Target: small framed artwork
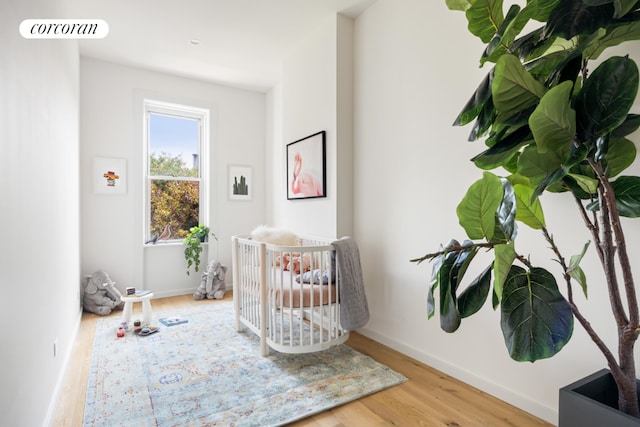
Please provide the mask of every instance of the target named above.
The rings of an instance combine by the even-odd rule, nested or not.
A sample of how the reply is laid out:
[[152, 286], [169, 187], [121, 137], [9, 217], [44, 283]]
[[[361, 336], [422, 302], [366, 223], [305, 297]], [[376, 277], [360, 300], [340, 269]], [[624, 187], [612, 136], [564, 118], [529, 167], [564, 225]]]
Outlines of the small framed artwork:
[[228, 192], [230, 200], [251, 200], [252, 190], [252, 169], [248, 166], [240, 166], [230, 165], [228, 168]]
[[99, 194], [126, 194], [127, 188], [126, 159], [96, 157], [94, 161], [93, 181], [94, 193]]
[[325, 152], [326, 138], [326, 132], [322, 131], [288, 144], [286, 147], [287, 165], [287, 200], [326, 197], [326, 156]]

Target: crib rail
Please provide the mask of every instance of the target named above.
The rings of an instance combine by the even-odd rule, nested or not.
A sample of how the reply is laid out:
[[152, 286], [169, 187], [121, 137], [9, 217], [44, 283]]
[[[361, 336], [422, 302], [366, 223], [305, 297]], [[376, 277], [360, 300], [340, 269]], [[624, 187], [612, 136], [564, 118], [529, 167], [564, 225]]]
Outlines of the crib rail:
[[334, 248], [327, 239], [304, 236], [300, 237], [300, 246], [282, 246], [254, 241], [248, 236], [233, 236], [233, 288], [236, 330], [246, 327], [261, 338], [261, 354], [268, 355], [268, 347], [283, 353], [303, 353], [323, 350], [346, 341], [348, 334], [340, 325], [339, 295], [340, 289], [340, 280], [334, 254]]

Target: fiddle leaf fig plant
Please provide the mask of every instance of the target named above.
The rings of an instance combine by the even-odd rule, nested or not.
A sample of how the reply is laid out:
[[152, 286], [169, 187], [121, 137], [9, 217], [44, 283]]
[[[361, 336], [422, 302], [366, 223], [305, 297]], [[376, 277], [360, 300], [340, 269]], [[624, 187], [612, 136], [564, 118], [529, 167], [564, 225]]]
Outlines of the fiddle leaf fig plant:
[[[623, 174], [636, 158], [635, 144], [627, 137], [640, 127], [640, 116], [630, 112], [638, 92], [639, 76], [637, 64], [627, 56], [606, 56], [607, 49], [627, 41], [640, 39], [640, 0], [527, 0], [525, 6], [514, 4], [504, 13], [502, 0], [445, 0], [449, 9], [465, 12], [469, 31], [487, 45], [478, 60], [490, 69], [454, 122], [457, 127], [472, 124], [469, 141], [484, 140], [485, 147], [470, 161], [483, 172], [482, 178], [471, 184], [456, 211], [467, 240], [452, 240], [434, 252], [411, 261], [418, 263], [429, 259], [433, 264], [428, 293], [428, 316], [432, 318], [438, 310], [442, 330], [456, 332], [463, 320], [477, 312], [489, 298], [501, 317], [500, 323], [508, 353], [516, 361], [534, 361], [555, 356], [571, 338], [575, 321], [582, 326], [605, 358], [619, 391], [619, 410], [640, 418], [633, 348], [640, 333], [640, 319], [636, 290], [621, 217], [636, 218], [640, 216], [640, 177]], [[588, 298], [587, 277], [580, 264], [588, 250], [595, 250], [604, 274], [589, 286], [607, 286], [609, 307], [616, 324], [618, 341], [614, 350], [609, 347], [584, 316], [575, 299], [576, 290]], [[581, 253], [568, 255], [556, 244], [544, 214], [541, 196], [546, 192], [561, 193], [575, 201], [575, 216], [589, 230], [591, 240], [583, 243]], [[521, 225], [539, 231], [559, 266], [552, 272], [535, 264], [534, 255], [520, 253], [516, 239]], [[466, 275], [472, 262], [483, 263], [479, 276], [468, 279]], [[491, 259], [475, 256], [480, 252], [488, 252]]]

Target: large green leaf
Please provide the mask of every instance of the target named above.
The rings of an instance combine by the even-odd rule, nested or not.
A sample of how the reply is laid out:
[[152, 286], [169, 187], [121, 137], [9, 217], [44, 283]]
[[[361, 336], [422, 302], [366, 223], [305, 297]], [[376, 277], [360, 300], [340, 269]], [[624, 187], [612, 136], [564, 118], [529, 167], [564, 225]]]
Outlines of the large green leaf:
[[457, 291], [463, 279], [469, 265], [477, 253], [478, 247], [474, 245], [472, 241], [466, 240], [461, 244], [469, 248], [459, 252], [459, 254], [454, 264], [450, 278], [451, 282], [451, 289], [454, 294], [457, 294]]
[[434, 292], [437, 288], [440, 268], [441, 268], [444, 257], [442, 254], [433, 259], [432, 274], [431, 280], [429, 284], [427, 296], [427, 314], [429, 319], [433, 317], [435, 313], [435, 303]]
[[636, 6], [638, 0], [614, 0], [615, 11], [614, 16], [615, 18], [619, 18], [624, 16]]
[[534, 191], [534, 198], [538, 197], [544, 190], [553, 185], [560, 182], [569, 172], [570, 168], [583, 161], [587, 153], [587, 147], [583, 144], [572, 150], [568, 147], [543, 153], [538, 153], [536, 146], [529, 146], [525, 148], [522, 154], [519, 158], [518, 164], [517, 173], [528, 178], [532, 187], [536, 187]]
[[635, 160], [637, 151], [634, 143], [626, 138], [611, 138], [609, 142], [609, 147], [605, 158], [607, 166], [607, 174], [610, 178], [616, 176], [629, 167], [633, 162]]
[[597, 59], [605, 49], [615, 46], [627, 41], [636, 40], [640, 39], [640, 22], [636, 21], [626, 21], [624, 22], [615, 24], [610, 26], [603, 32], [602, 36], [592, 42], [589, 47], [585, 49], [584, 54], [585, 58], [593, 59]]
[[550, 191], [554, 190], [560, 192], [564, 191], [564, 190], [561, 184], [564, 178], [568, 175], [569, 170], [566, 166], [562, 165], [559, 168], [547, 174], [543, 180], [539, 182], [537, 186], [534, 190], [532, 197], [535, 201], [545, 190], [549, 189]]
[[597, 6], [607, 4], [614, 4], [615, 8], [615, 17], [618, 18], [623, 16], [633, 8], [636, 4], [638, 0], [582, 0], [586, 5], [593, 6]]
[[556, 7], [560, 0], [528, 0], [526, 8], [530, 8], [535, 11], [532, 15], [532, 19], [536, 20], [540, 22], [546, 22], [550, 14]]
[[638, 86], [638, 69], [634, 61], [626, 57], [616, 57], [610, 58], [597, 67], [585, 83], [575, 101], [575, 108], [577, 115], [578, 133], [582, 141], [588, 141], [595, 142], [597, 138], [610, 132], [624, 122], [637, 94]]
[[606, 4], [610, 4], [614, 2], [614, 0], [582, 0], [585, 5], [590, 6], [598, 6]]
[[632, 218], [640, 217], [640, 177], [634, 176], [620, 176], [616, 181], [612, 182], [612, 187], [614, 191], [618, 210], [621, 216]]
[[495, 218], [497, 210], [502, 202], [503, 196], [503, 190], [500, 178], [495, 175], [485, 171], [482, 178], [470, 186], [465, 196], [458, 206], [456, 211], [460, 224], [465, 230], [469, 238], [473, 240], [479, 240], [485, 238], [489, 241], [493, 238], [495, 227]]
[[519, 146], [512, 150], [507, 152], [492, 154], [488, 154], [482, 153], [473, 159], [475, 166], [480, 169], [487, 170], [492, 170], [501, 166], [508, 170], [513, 157], [519, 154], [518, 152]]
[[471, 6], [466, 11], [466, 15], [468, 22], [468, 28], [470, 32], [480, 38], [484, 44], [489, 42], [502, 24], [504, 19], [503, 10], [503, 0], [476, 0], [471, 2]]
[[521, 153], [517, 150], [507, 161], [507, 162], [502, 164], [501, 166], [508, 172], [512, 174], [516, 174], [518, 161]]
[[492, 267], [490, 264], [458, 297], [458, 309], [462, 318], [468, 317], [475, 313], [480, 309], [487, 299], [489, 293], [491, 280], [491, 273]]
[[546, 225], [542, 206], [538, 198], [533, 199], [533, 189], [527, 185], [517, 184], [514, 187], [515, 194], [517, 202], [516, 220], [520, 221], [532, 228], [538, 230], [546, 227]]
[[564, 40], [558, 39], [552, 43], [548, 41], [542, 45], [541, 52], [537, 49], [524, 59], [528, 61], [525, 68], [532, 76], [542, 81], [548, 80], [548, 76], [552, 75], [562, 69], [568, 61], [570, 61], [574, 54], [575, 46], [573, 43], [568, 43]]
[[466, 11], [471, 5], [471, 0], [446, 0], [447, 7], [451, 10]]
[[440, 318], [441, 328], [447, 332], [453, 332], [458, 329], [461, 322], [461, 316], [458, 309], [457, 290], [471, 261], [477, 252], [477, 247], [473, 245], [471, 241], [464, 241], [462, 245], [467, 248], [459, 251], [451, 252], [446, 254], [439, 272], [440, 298]]
[[529, 118], [529, 125], [534, 136], [540, 153], [544, 153], [548, 150], [554, 150], [563, 148], [568, 146], [574, 137], [576, 126], [575, 118], [576, 114], [570, 105], [570, 98], [573, 85], [573, 81], [567, 81], [549, 90], [543, 97], [535, 110]]
[[450, 252], [445, 255], [441, 268], [438, 272], [440, 311], [440, 320], [441, 328], [447, 332], [453, 332], [458, 329], [461, 322], [461, 318], [457, 310], [457, 304], [455, 295], [455, 291], [451, 287], [451, 274], [460, 252]]
[[517, 266], [512, 266], [504, 286], [501, 307], [501, 325], [505, 342], [511, 357], [517, 361], [534, 361], [551, 357], [561, 350], [571, 337], [573, 330], [573, 317], [570, 306], [559, 291], [554, 277], [547, 271], [541, 268], [532, 268], [529, 272]]
[[609, 138], [610, 140], [609, 134], [605, 134], [596, 138], [595, 143], [596, 150], [593, 159], [597, 162], [604, 160], [609, 148]]
[[499, 57], [511, 49], [516, 37], [522, 30], [530, 19], [534, 11], [530, 8], [526, 8], [521, 12], [520, 6], [516, 5], [512, 5], [509, 10], [502, 24], [492, 39], [488, 44], [480, 60], [481, 65], [488, 61], [496, 62]]
[[491, 243], [498, 244], [503, 244], [514, 240], [517, 234], [516, 213], [516, 199], [513, 186], [510, 181], [504, 178], [500, 178], [503, 186], [503, 199], [496, 213], [496, 224], [494, 234], [490, 241]]
[[536, 146], [529, 146], [524, 149], [518, 161], [518, 174], [529, 178], [532, 186], [536, 186], [546, 178], [551, 173], [557, 170], [569, 157], [570, 154], [568, 146], [566, 150], [550, 151], [543, 153], [539, 153]]
[[[563, 180], [562, 184], [567, 190], [572, 192], [573, 196], [581, 200], [592, 200], [596, 195], [589, 193], [585, 192], [570, 175]], [[572, 168], [572, 170], [578, 171], [582, 169], [587, 170], [586, 168]], [[582, 176], [587, 176], [586, 174]]]
[[[440, 276], [440, 272], [445, 258], [444, 254], [436, 257], [432, 260], [432, 272], [431, 279], [429, 284], [427, 300], [427, 310], [429, 319], [433, 317], [435, 313], [435, 303], [434, 292], [439, 284]], [[459, 242], [453, 239], [444, 247], [440, 246], [440, 251], [443, 252], [448, 249], [454, 246], [459, 246]]]
[[498, 134], [494, 135], [486, 141], [490, 148], [470, 159], [474, 162], [482, 157], [499, 155], [500, 154], [511, 154], [525, 143], [531, 142], [534, 139], [529, 126], [521, 126], [515, 130], [511, 131], [512, 128], [508, 128]]
[[599, 182], [597, 179], [593, 178], [583, 175], [571, 173], [568, 173], [567, 176], [573, 179], [580, 188], [580, 189], [588, 194], [594, 195], [598, 193], [597, 192]]
[[552, 42], [552, 40], [542, 40], [543, 26], [530, 32], [522, 36], [515, 40], [511, 47], [511, 52], [524, 62], [527, 62], [532, 59], [537, 57], [546, 52], [548, 47]]
[[494, 275], [494, 291], [495, 297], [499, 302], [502, 298], [504, 283], [508, 276], [511, 267], [516, 257], [514, 242], [512, 241], [507, 244], [497, 245], [494, 248], [494, 261], [493, 265]]
[[583, 68], [583, 59], [579, 53], [574, 52], [575, 55], [569, 55], [564, 62], [559, 65], [557, 69], [553, 70], [547, 77], [545, 81], [545, 86], [549, 87], [553, 87], [563, 82], [569, 81], [573, 83], [579, 76]]
[[474, 141], [481, 137], [485, 135], [488, 130], [492, 127], [496, 117], [496, 112], [491, 98], [489, 98], [484, 104], [478, 115], [468, 139], [470, 141]]
[[561, 37], [568, 40], [578, 35], [586, 35], [592, 33], [601, 27], [605, 27], [613, 18], [614, 8], [612, 4], [607, 4], [596, 6], [589, 6], [582, 0], [560, 0], [559, 5], [550, 13], [545, 29], [545, 36], [550, 37], [554, 36]]
[[623, 123], [612, 131], [612, 137], [624, 137], [636, 131], [640, 126], [640, 115], [636, 114], [628, 114], [627, 117]]
[[455, 126], [463, 126], [469, 123], [479, 115], [485, 104], [491, 97], [491, 83], [493, 78], [494, 70], [492, 69], [485, 77], [476, 90], [456, 119], [453, 124]]
[[546, 89], [526, 71], [517, 57], [510, 54], [506, 54], [501, 57], [496, 64], [492, 88], [493, 103], [498, 113], [498, 121], [503, 122], [520, 112], [535, 106], [545, 93]]

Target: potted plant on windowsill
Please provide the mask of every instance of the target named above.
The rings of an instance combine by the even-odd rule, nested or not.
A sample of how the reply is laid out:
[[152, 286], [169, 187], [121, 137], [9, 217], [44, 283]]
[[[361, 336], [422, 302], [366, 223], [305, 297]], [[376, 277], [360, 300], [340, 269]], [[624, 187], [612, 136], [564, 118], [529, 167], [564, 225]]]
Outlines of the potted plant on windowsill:
[[[191, 227], [187, 235], [183, 240], [183, 244], [185, 245], [184, 255], [187, 263], [187, 275], [191, 274], [189, 270], [193, 265], [195, 272], [198, 272], [200, 264], [200, 256], [203, 249], [201, 244], [206, 241], [210, 231], [209, 227], [202, 225]], [[217, 240], [217, 236], [213, 233], [210, 234]]]
[[[510, 356], [517, 361], [533, 361], [554, 356], [571, 338], [575, 318], [604, 356], [618, 393], [617, 407], [629, 419], [640, 421], [636, 373], [633, 348], [640, 332], [640, 318], [632, 269], [620, 217], [640, 217], [640, 177], [620, 175], [635, 161], [636, 147], [627, 137], [640, 126], [640, 116], [629, 113], [638, 91], [638, 69], [634, 61], [625, 56], [605, 58], [604, 51], [625, 41], [640, 39], [640, 2], [633, 0], [528, 0], [525, 8], [513, 4], [504, 16], [501, 0], [445, 0], [449, 9], [465, 11], [469, 31], [487, 44], [479, 62], [494, 64], [453, 125], [474, 123], [469, 140], [485, 138], [486, 148], [471, 160], [484, 171], [482, 179], [472, 184], [457, 208], [458, 219], [469, 238], [461, 243], [453, 239], [438, 251], [411, 261], [433, 261], [428, 304], [429, 317], [433, 317], [437, 298], [441, 325], [446, 332], [455, 332], [463, 319], [478, 311], [491, 294], [493, 306], [501, 311], [501, 327]], [[587, 295], [587, 279], [579, 264], [588, 249], [595, 250], [601, 262], [618, 337], [617, 349], [610, 349], [584, 316], [573, 295], [581, 290]], [[582, 252], [567, 259], [547, 228], [540, 198], [545, 191], [562, 193], [576, 202], [576, 220], [583, 221], [594, 243], [585, 242]], [[516, 250], [517, 222], [540, 231], [559, 265], [561, 291], [552, 273], [536, 265], [531, 257]], [[462, 281], [471, 262], [481, 250], [493, 255], [483, 272], [463, 288]], [[543, 25], [522, 36], [521, 31], [534, 20]], [[560, 407], [560, 426], [576, 425], [564, 417]], [[603, 61], [590, 71], [591, 60]], [[503, 176], [488, 171], [501, 168]]]

